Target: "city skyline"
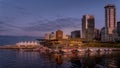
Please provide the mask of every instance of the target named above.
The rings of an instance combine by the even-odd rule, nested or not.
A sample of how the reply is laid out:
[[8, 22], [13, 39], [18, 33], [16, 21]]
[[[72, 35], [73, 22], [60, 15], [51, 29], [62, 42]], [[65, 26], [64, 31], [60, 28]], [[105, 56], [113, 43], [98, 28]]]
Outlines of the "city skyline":
[[91, 2], [86, 2], [90, 0], [75, 0], [77, 1], [71, 0], [51, 0], [53, 1], [45, 0], [34, 0], [36, 1], [30, 0], [17, 0], [19, 1], [13, 0], [0, 0], [0, 10], [1, 8], [0, 15], [0, 35], [14, 35], [23, 36], [21, 35], [30, 36], [44, 36], [45, 33], [49, 33], [53, 31], [55, 31], [59, 29], [65, 31], [63, 32], [67, 32], [65, 34], [69, 33], [69, 35], [71, 31], [77, 30], [81, 30], [81, 20], [82, 16], [86, 14], [90, 14], [94, 16], [95, 18], [95, 27], [99, 28], [99, 29], [105, 26], [105, 14], [104, 7], [108, 4], [113, 4], [116, 6], [117, 20], [118, 21], [120, 21], [120, 14], [117, 14], [120, 12], [120, 8], [118, 5], [120, 1], [120, 0], [115, 0], [117, 1], [111, 0], [104, 0], [100, 1], [96, 0], [91, 0]]

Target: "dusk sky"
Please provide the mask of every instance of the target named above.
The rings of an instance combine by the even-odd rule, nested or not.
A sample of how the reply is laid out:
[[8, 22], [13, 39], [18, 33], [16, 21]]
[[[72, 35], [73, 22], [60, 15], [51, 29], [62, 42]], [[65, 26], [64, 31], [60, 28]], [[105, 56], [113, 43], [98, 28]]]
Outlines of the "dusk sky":
[[21, 36], [44, 36], [45, 32], [46, 33], [54, 32], [59, 29], [63, 30], [65, 34], [70, 34], [71, 31], [76, 30], [81, 30], [81, 19], [83, 15], [88, 14], [94, 15], [95, 19], [95, 27], [100, 29], [101, 28], [104, 26], [105, 22], [105, 13], [104, 6], [108, 4], [113, 4], [116, 6], [117, 12], [117, 21], [120, 21], [120, 0], [0, 0], [0, 35], [4, 35]]

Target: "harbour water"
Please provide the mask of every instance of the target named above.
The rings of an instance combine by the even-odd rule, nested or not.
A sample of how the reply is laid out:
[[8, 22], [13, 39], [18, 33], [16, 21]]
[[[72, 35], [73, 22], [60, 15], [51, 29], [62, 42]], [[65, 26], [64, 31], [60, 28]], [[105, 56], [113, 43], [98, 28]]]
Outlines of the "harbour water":
[[89, 52], [91, 53], [86, 53], [70, 54], [52, 54], [37, 52], [26, 52], [15, 50], [0, 50], [0, 68], [120, 68], [120, 52], [118, 51], [113, 52], [95, 53]]
[[0, 46], [7, 45], [13, 45], [19, 42], [24, 41], [22, 42], [27, 41], [36, 41], [37, 38], [42, 38], [40, 37], [36, 37], [24, 36], [1, 36], [0, 34]]

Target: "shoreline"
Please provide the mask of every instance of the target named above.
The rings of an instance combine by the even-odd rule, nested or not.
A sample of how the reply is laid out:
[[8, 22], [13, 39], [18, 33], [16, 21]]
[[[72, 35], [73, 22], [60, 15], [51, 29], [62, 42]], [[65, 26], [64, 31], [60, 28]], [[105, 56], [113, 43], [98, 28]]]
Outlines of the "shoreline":
[[34, 49], [40, 47], [38, 46], [32, 46], [24, 47], [26, 46], [20, 47], [19, 47], [16, 45], [3, 45], [5, 46], [0, 46], [0, 49]]
[[[38, 45], [34, 46], [25, 46], [19, 47], [16, 45], [0, 45], [0, 49], [34, 49], [40, 47], [41, 47], [41, 46]], [[98, 46], [80, 46], [82, 47], [77, 47], [78, 49], [87, 48], [113, 48], [120, 49], [119, 47], [108, 47], [110, 46], [106, 47], [102, 46], [104, 47], [100, 46], [102, 47]], [[73, 47], [69, 46], [66, 48], [77, 48], [73, 46], [71, 46]], [[52, 48], [50, 49], [54, 49], [56, 48]], [[67, 47], [62, 47], [65, 48]], [[42, 48], [43, 47], [44, 47], [43, 45]], [[46, 45], [45, 47], [47, 47]]]
[[[23, 49], [34, 50], [39, 49], [37, 50], [46, 48], [48, 49], [51, 50], [60, 50], [55, 48], [50, 48], [42, 46], [43, 47], [39, 46], [35, 46], [23, 47], [19, 47], [15, 45], [8, 45], [6, 46], [0, 46], [0, 49], [14, 49], [18, 50]], [[120, 48], [114, 47], [81, 47], [77, 48], [73, 47], [68, 47], [66, 48], [61, 48], [61, 50], [70, 50], [74, 49], [81, 50], [85, 50], [90, 49], [92, 51], [100, 49], [103, 50], [109, 50], [116, 51], [120, 51]]]

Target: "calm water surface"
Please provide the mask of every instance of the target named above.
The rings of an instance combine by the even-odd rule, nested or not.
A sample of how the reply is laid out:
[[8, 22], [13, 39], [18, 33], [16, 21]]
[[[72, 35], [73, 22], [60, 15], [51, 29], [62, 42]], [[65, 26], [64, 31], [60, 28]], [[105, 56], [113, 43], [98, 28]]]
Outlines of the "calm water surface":
[[86, 53], [72, 54], [62, 55], [45, 54], [38, 52], [22, 52], [15, 50], [0, 50], [0, 68], [101, 68], [99, 67], [104, 68], [120, 68], [120, 52], [114, 52], [98, 53]]

